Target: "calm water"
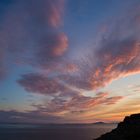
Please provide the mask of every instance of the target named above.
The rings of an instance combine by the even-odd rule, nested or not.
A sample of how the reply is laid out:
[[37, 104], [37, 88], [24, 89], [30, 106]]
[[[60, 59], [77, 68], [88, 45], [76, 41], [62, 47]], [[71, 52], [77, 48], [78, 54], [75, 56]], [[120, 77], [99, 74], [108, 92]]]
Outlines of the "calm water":
[[5, 125], [0, 125], [0, 140], [91, 140], [98, 137], [102, 134], [107, 132], [110, 131], [116, 127], [117, 126], [113, 124], [105, 125], [97, 124], [99, 125], [49, 125], [45, 126], [39, 125], [12, 125], [9, 124]]

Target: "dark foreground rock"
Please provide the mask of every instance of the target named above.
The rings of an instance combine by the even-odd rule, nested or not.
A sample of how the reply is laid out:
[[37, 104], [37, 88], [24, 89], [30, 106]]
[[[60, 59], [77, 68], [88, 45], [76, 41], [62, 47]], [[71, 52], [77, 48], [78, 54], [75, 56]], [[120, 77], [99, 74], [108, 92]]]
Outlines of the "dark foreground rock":
[[107, 133], [103, 135], [99, 138], [93, 140], [140, 140], [140, 114], [133, 114], [133, 115], [125, 117], [126, 118], [122, 121], [124, 122], [120, 122], [117, 127], [117, 128], [108, 133]]

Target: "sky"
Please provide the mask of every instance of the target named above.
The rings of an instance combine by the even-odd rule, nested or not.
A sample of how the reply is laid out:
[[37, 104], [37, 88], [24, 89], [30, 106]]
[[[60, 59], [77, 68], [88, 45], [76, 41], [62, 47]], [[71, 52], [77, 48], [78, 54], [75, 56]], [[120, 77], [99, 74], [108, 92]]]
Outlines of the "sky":
[[140, 112], [140, 36], [140, 0], [0, 0], [0, 122], [37, 123], [91, 123], [100, 121], [109, 122], [116, 122], [120, 121], [127, 115]]

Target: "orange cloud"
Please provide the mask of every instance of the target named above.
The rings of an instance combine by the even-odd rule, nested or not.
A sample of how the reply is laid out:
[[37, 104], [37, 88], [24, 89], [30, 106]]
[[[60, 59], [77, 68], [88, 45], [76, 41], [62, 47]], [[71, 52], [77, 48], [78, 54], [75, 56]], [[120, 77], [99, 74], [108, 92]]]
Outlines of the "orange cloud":
[[98, 55], [97, 57], [101, 55], [103, 57], [98, 59], [99, 63], [99, 67], [97, 63], [97, 69], [95, 66], [95, 71], [93, 68], [93, 71], [91, 75], [90, 82], [94, 90], [94, 88], [96, 88], [104, 86], [109, 83], [115, 79], [119, 78], [120, 76], [124, 76], [129, 74], [133, 74], [135, 72], [140, 72], [140, 66], [138, 62], [139, 60], [139, 55], [140, 49], [139, 42], [134, 40], [125, 40], [123, 41], [109, 41], [109, 43], [105, 41], [104, 44], [104, 46], [98, 51], [97, 55]]

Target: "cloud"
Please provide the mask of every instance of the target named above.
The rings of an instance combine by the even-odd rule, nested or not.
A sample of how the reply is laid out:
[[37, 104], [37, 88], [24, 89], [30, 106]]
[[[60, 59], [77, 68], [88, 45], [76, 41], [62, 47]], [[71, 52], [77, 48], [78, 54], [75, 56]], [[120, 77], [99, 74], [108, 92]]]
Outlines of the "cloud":
[[[0, 50], [1, 52], [0, 57], [3, 57], [0, 61], [0, 65], [1, 67], [0, 72], [3, 76], [3, 71], [7, 71], [4, 67], [6, 64], [6, 67], [13, 64], [28, 65], [35, 67], [38, 69], [45, 68], [45, 70], [55, 68], [53, 67], [60, 64], [58, 63], [63, 63], [62, 58], [68, 48], [68, 38], [66, 34], [62, 31], [60, 31], [61, 26], [63, 21], [62, 19], [64, 11], [65, 0], [40, 0], [42, 1], [34, 0], [26, 1], [22, 0], [18, 1], [19, 0], [14, 0], [7, 5], [7, 10], [3, 10], [1, 14], [0, 31], [0, 46], [1, 46]], [[2, 59], [5, 58], [5, 60]]]
[[[122, 17], [117, 19], [112, 27], [108, 27], [108, 31], [107, 31], [102, 35], [100, 40], [98, 44], [98, 47], [94, 53], [94, 55], [97, 61], [96, 65], [92, 66], [92, 62], [88, 61], [89, 67], [89, 68], [92, 67], [93, 69], [91, 73], [90, 83], [94, 89], [95, 88], [96, 88], [105, 86], [114, 80], [119, 78], [122, 77], [140, 72], [140, 62], [139, 64], [140, 56], [140, 51], [139, 24], [137, 24], [137, 20], [136, 20], [140, 15], [138, 14], [139, 8], [133, 8], [134, 11], [130, 13], [127, 11], [129, 13], [125, 13]], [[129, 14], [131, 16], [125, 16]]]
[[47, 67], [52, 69], [52, 67], [54, 68], [53, 66], [57, 67], [58, 64], [64, 62], [61, 59], [68, 47], [68, 41], [67, 36], [63, 33], [53, 33], [48, 35], [47, 34], [46, 38], [42, 38], [41, 42], [40, 43], [40, 47], [38, 48], [34, 58], [33, 63], [37, 64], [38, 65], [39, 65], [44, 68], [44, 66], [47, 70]]
[[[88, 74], [84, 71], [82, 69], [81, 71], [79, 67], [78, 70], [79, 68], [78, 75], [67, 75], [65, 74], [59, 75], [59, 79], [63, 81], [64, 81], [71, 86], [72, 86], [78, 89], [92, 90], [92, 88], [89, 82], [88, 81], [88, 77], [86, 76], [85, 78], [85, 75]], [[84, 75], [80, 74], [83, 73], [84, 73]]]
[[[131, 84], [133, 85], [129, 85], [128, 88], [129, 90], [135, 93], [139, 93], [140, 89], [140, 85], [136, 84]], [[130, 93], [130, 95], [131, 95], [131, 94]], [[132, 95], [133, 95], [133, 94], [132, 93]]]
[[89, 48], [88, 55], [84, 55], [76, 61], [74, 62], [78, 64], [78, 67], [79, 71], [74, 75], [62, 75], [61, 74], [60, 79], [64, 80], [67, 83], [77, 88], [88, 90], [95, 90], [103, 87], [107, 85], [113, 81], [113, 80], [126, 76], [138, 73], [140, 73], [140, 37], [139, 39], [140, 31], [139, 24], [137, 24], [137, 18], [140, 17], [139, 12], [139, 8], [133, 10], [133, 12], [129, 13], [129, 12], [124, 15], [116, 20], [112, 21], [112, 24], [106, 25], [107, 27], [106, 31], [101, 33], [95, 46]]
[[121, 100], [122, 98], [123, 100], [123, 96], [121, 96], [109, 97], [109, 93], [105, 92], [107, 93], [102, 92], [95, 95], [95, 97], [86, 96], [81, 93], [81, 92], [70, 87], [59, 80], [59, 77], [57, 80], [57, 77], [47, 77], [43, 75], [35, 73], [31, 73], [29, 74], [23, 75], [19, 81], [18, 79], [18, 83], [25, 88], [25, 90], [32, 93], [33, 94], [35, 93], [44, 95], [45, 96], [51, 96], [51, 99], [47, 100], [47, 103], [45, 100], [42, 104], [36, 105], [38, 104], [32, 104], [32, 106], [43, 112], [50, 113], [48, 114], [54, 115], [58, 115], [63, 116], [68, 113], [73, 111], [77, 111], [81, 110], [82, 111], [86, 111], [96, 106], [105, 105], [111, 105], [115, 104]]
[[119, 101], [125, 97], [121, 96], [117, 96], [115, 97], [110, 97], [105, 100], [105, 104], [108, 105], [115, 104]]
[[[30, 0], [32, 1], [28, 2], [28, 5], [31, 6], [31, 9], [28, 9], [37, 21], [43, 24], [46, 24], [51, 27], [56, 27], [60, 26], [63, 13], [65, 0], [43, 0], [39, 1], [37, 0]], [[28, 8], [30, 8], [29, 6]]]
[[[102, 42], [102, 47], [96, 52], [97, 58], [99, 57], [96, 67], [91, 76], [90, 83], [92, 84], [93, 88], [100, 87], [104, 86], [109, 83], [115, 79], [131, 74], [140, 72], [140, 66], [139, 62], [140, 54], [139, 56], [140, 49], [140, 45], [138, 40], [129, 39], [123, 40], [119, 40], [115, 39], [117, 40], [107, 40], [107, 43], [106, 40]], [[103, 57], [100, 58], [100, 55], [101, 56]]]
[[110, 105], [115, 104], [121, 100], [122, 98], [123, 100], [123, 96], [120, 96], [108, 97], [109, 95], [109, 93], [99, 93], [94, 97], [90, 97], [80, 96], [76, 98], [73, 98], [72, 100], [72, 104], [75, 103], [76, 105], [76, 103], [78, 104], [79, 102], [79, 108], [88, 109], [92, 108], [96, 106], [103, 105]]
[[49, 77], [51, 78], [45, 77], [44, 75], [33, 73], [28, 74], [22, 75], [22, 77], [19, 81], [18, 79], [18, 83], [24, 87], [27, 91], [35, 93], [44, 94], [44, 95], [47, 94], [55, 94], [57, 93], [66, 91], [66, 90], [65, 86], [60, 83], [57, 79], [53, 78]]
[[124, 98], [123, 96], [117, 96], [109, 97], [109, 93], [98, 93], [95, 97], [91, 97], [80, 94], [82, 93], [72, 91], [70, 92], [69, 90], [69, 93], [64, 93], [64, 92], [58, 96], [54, 96], [54, 98], [49, 101], [45, 102], [41, 105], [34, 105], [34, 104], [32, 105], [40, 110], [44, 111], [53, 115], [57, 115], [64, 116], [72, 112], [77, 112], [78, 114], [80, 110], [81, 114], [83, 112], [88, 112], [86, 111], [91, 110], [98, 106], [105, 105], [109, 106], [110, 105], [117, 104], [120, 100]]
[[27, 112], [20, 112], [13, 110], [8, 111], [0, 110], [0, 122], [5, 123], [3, 122], [8, 123], [6, 122], [11, 123], [15, 122], [18, 123], [52, 123], [50, 122], [56, 123], [60, 123], [66, 119], [63, 118], [58, 116], [54, 116], [49, 114], [43, 114], [45, 113], [38, 111], [40, 110], [36, 110]]
[[74, 92], [69, 92], [69, 94], [65, 94], [62, 96], [57, 96], [52, 99], [49, 101], [45, 102], [42, 104], [32, 104], [32, 105], [35, 109], [31, 111], [21, 112], [15, 111], [17, 110], [10, 110], [8, 111], [0, 110], [0, 122], [14, 122], [25, 123], [29, 122], [36, 123], [51, 123], [51, 122], [55, 123], [59, 123], [71, 121], [71, 122], [74, 121], [72, 115], [80, 114], [82, 121], [83, 114], [92, 110], [97, 106], [103, 105], [107, 105], [109, 107], [110, 105], [118, 103], [123, 97], [116, 96], [114, 97], [107, 97], [109, 96], [108, 93], [99, 93], [94, 97], [89, 97], [85, 96], [80, 93]]

